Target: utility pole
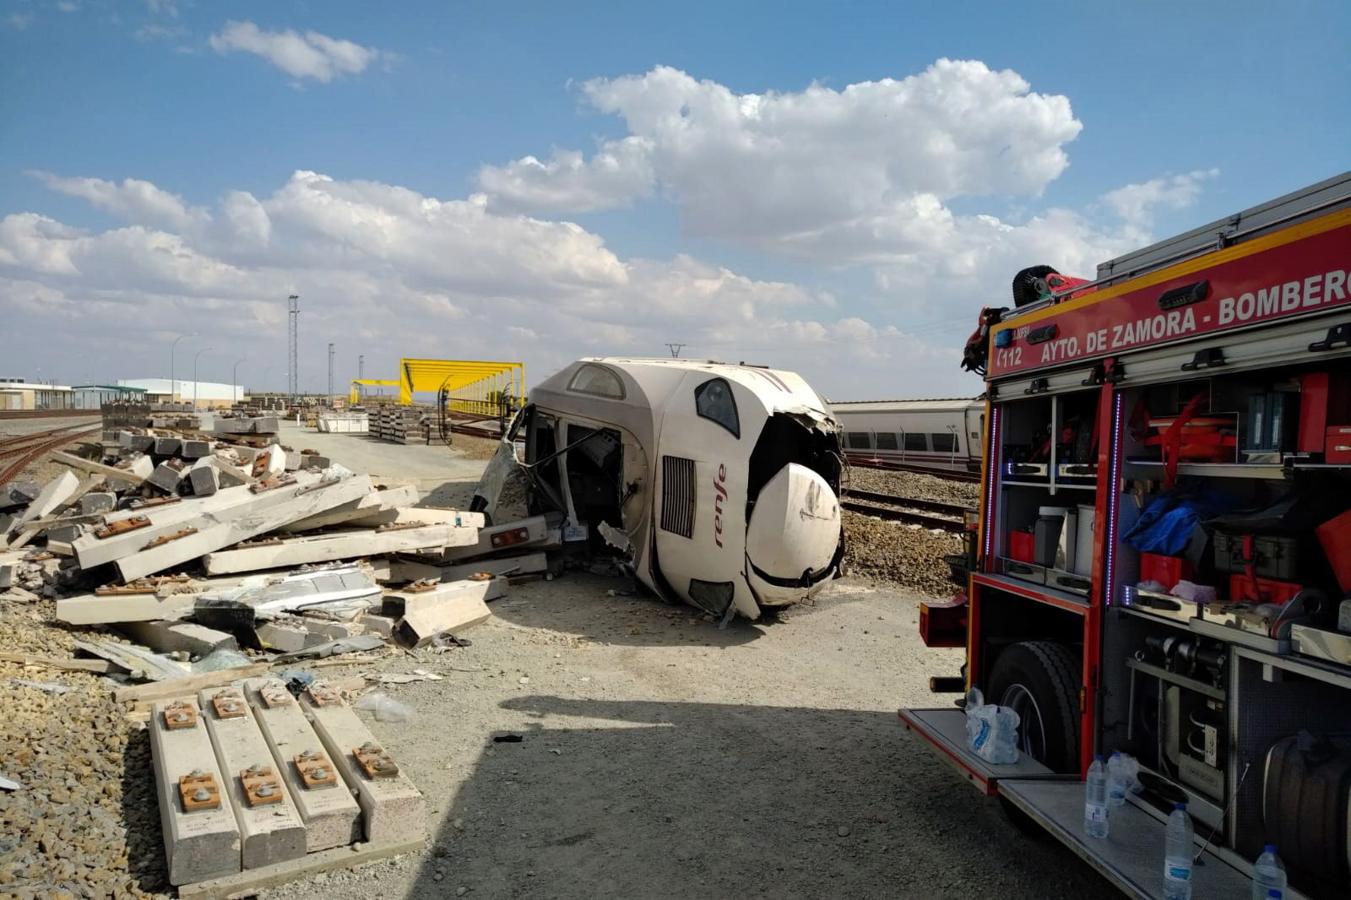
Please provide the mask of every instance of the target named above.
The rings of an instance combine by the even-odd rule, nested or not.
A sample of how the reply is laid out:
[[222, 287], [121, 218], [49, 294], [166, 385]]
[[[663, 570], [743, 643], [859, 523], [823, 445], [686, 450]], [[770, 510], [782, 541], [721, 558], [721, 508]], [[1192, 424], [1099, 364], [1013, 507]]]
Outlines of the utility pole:
[[334, 384], [333, 379], [334, 365], [335, 343], [329, 341], [328, 346], [328, 377], [327, 386], [328, 404], [332, 407], [334, 395]]
[[672, 358], [678, 358], [681, 350], [687, 345], [683, 343], [668, 343], [666, 345], [670, 351]]
[[[364, 354], [358, 356], [358, 380], [364, 380]], [[364, 385], [358, 385], [358, 400], [362, 399], [364, 392]]]
[[297, 399], [298, 391], [298, 320], [299, 314], [298, 295], [293, 294], [288, 296], [289, 335], [288, 380], [288, 389], [290, 398], [293, 402]]

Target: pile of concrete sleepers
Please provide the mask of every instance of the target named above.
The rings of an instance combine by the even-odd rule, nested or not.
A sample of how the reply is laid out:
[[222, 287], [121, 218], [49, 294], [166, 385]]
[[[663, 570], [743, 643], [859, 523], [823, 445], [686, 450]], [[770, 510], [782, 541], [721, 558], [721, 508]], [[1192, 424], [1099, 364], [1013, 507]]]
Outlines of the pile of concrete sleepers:
[[131, 716], [149, 723], [171, 881], [186, 895], [222, 896], [404, 850], [423, 837], [422, 798], [336, 691], [312, 684], [297, 698], [268, 673], [310, 659], [344, 653], [387, 653], [389, 645], [440, 650], [454, 645], [441, 639], [491, 618], [487, 603], [504, 594], [510, 579], [548, 575], [562, 541], [559, 520], [541, 516], [487, 528], [481, 514], [422, 506], [412, 484], [379, 484], [317, 455], [279, 445], [275, 418], [202, 421], [174, 420], [175, 427], [127, 428], [105, 441], [97, 458], [53, 453], [69, 469], [45, 485], [19, 484], [0, 487], [0, 598], [54, 602], [58, 621], [105, 630], [81, 635], [75, 650], [98, 659], [45, 660], [41, 663], [100, 672], [122, 683], [112, 694]]
[[370, 416], [369, 433], [381, 440], [400, 444], [425, 443], [428, 437], [428, 430], [437, 427], [432, 420], [433, 412], [429, 407], [411, 407], [388, 405], [381, 405]]

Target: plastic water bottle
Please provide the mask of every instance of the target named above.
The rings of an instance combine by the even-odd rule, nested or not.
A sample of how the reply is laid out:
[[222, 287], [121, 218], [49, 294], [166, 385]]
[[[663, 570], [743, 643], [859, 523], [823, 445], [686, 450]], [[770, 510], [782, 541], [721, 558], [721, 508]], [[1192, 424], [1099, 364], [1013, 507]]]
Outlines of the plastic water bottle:
[[1277, 854], [1275, 845], [1267, 844], [1254, 865], [1251, 896], [1256, 900], [1279, 900], [1285, 896], [1287, 881], [1285, 869]]
[[1085, 808], [1084, 815], [1085, 831], [1089, 837], [1103, 839], [1108, 838], [1109, 830], [1107, 799], [1107, 776], [1102, 757], [1098, 754], [1088, 771], [1086, 781]]
[[1166, 829], [1164, 872], [1164, 900], [1191, 900], [1192, 892], [1191, 880], [1193, 861], [1193, 827], [1184, 803], [1177, 803], [1169, 818]]
[[1125, 760], [1120, 752], [1114, 751], [1109, 758], [1107, 765], [1108, 789], [1108, 809], [1116, 809], [1124, 806], [1126, 792], [1128, 787]]

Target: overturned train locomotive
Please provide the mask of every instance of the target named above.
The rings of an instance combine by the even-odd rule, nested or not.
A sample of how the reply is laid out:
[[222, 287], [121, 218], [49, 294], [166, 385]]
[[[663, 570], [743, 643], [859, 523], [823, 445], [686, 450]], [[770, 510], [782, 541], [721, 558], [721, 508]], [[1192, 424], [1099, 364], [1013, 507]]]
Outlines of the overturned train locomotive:
[[561, 512], [569, 538], [588, 541], [594, 551], [619, 553], [642, 583], [667, 600], [686, 602], [721, 618], [737, 614], [755, 620], [764, 609], [788, 605], [813, 594], [838, 572], [844, 548], [839, 493], [843, 462], [839, 429], [820, 396], [796, 373], [753, 366], [677, 359], [586, 358], [572, 364], [534, 388], [529, 403], [516, 416], [476, 492], [474, 506], [491, 516], [522, 481], [527, 513]]

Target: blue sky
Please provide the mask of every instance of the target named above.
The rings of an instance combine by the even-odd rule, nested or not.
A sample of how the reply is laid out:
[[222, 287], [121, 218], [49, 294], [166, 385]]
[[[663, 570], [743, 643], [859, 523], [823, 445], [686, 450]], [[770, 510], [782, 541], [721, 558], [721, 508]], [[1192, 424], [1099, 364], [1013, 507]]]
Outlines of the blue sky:
[[[18, 339], [3, 370], [70, 381], [163, 374], [162, 346], [183, 330], [209, 334], [218, 369], [243, 353], [283, 364], [255, 378], [284, 384], [284, 294], [297, 289], [306, 308], [302, 380], [321, 385], [324, 342], [336, 340], [346, 369], [364, 351], [369, 375], [404, 355], [524, 357], [537, 376], [581, 353], [661, 354], [664, 340], [685, 340], [694, 355], [757, 359], [803, 371], [823, 392], [841, 398], [977, 392], [952, 358], [982, 302], [1000, 301], [1014, 269], [1043, 261], [1083, 275], [1098, 260], [1334, 174], [1346, 167], [1351, 105], [1351, 5], [1340, 3], [900, 4], [896, 3], [452, 4], [120, 2], [0, 2], [0, 220], [0, 302]], [[780, 98], [747, 114], [748, 95]], [[938, 59], [965, 61], [961, 67], [935, 70]], [[91, 363], [100, 345], [120, 351]]]

